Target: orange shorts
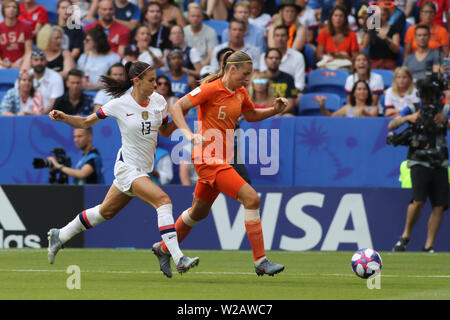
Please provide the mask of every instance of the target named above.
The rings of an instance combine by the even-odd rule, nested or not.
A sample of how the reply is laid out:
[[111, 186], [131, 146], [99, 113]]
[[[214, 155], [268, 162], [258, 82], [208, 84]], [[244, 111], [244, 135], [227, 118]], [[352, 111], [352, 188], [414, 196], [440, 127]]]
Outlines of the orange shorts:
[[227, 164], [209, 165], [202, 164], [200, 165], [195, 165], [195, 169], [198, 175], [198, 178], [194, 194], [194, 197], [209, 203], [213, 203], [217, 197], [221, 192], [229, 196], [234, 199], [237, 199], [237, 194], [241, 187], [247, 183], [235, 170], [231, 165]]

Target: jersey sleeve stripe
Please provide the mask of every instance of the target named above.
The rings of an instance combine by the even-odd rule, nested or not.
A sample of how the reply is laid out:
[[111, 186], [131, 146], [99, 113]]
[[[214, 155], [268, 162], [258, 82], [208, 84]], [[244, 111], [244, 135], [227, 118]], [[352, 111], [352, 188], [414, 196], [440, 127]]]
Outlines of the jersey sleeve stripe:
[[96, 113], [99, 119], [105, 119], [107, 117], [104, 113], [101, 107], [97, 110], [97, 112]]

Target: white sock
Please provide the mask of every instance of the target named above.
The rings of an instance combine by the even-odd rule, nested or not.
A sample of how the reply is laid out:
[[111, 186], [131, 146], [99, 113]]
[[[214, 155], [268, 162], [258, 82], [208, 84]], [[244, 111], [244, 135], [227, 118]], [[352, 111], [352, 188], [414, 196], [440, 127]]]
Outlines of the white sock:
[[101, 205], [96, 205], [98, 206], [85, 210], [79, 214], [69, 223], [64, 227], [60, 229], [59, 237], [63, 244], [79, 233], [93, 227], [106, 220], [101, 216], [99, 210]]
[[167, 204], [157, 208], [158, 220], [158, 226], [161, 236], [167, 247], [174, 261], [177, 265], [179, 260], [183, 255], [179, 247], [179, 246], [176, 232], [172, 212], [172, 204]]

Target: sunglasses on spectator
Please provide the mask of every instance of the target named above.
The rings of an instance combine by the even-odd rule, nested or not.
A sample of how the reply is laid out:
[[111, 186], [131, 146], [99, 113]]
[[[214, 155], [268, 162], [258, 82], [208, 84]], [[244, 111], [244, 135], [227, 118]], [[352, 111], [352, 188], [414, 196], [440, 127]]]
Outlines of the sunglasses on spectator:
[[254, 79], [253, 82], [255, 84], [267, 84], [268, 80], [264, 78], [260, 78], [262, 79]]

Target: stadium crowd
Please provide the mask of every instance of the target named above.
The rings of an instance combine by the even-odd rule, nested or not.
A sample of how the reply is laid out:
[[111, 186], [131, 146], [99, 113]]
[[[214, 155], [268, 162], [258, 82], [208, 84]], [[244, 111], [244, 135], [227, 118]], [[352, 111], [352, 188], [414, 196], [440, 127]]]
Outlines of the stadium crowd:
[[[449, 34], [450, 28], [449, 1], [397, 0], [393, 1], [341, 0], [180, 0], [176, 3], [171, 0], [83, 0], [79, 1], [63, 0], [4, 0], [1, 4], [0, 29], [0, 71], [1, 95], [0, 115], [8, 116], [34, 114], [48, 114], [53, 108], [69, 114], [89, 115], [112, 98], [101, 89], [100, 76], [106, 74], [119, 78], [124, 76], [123, 65], [128, 61], [142, 61], [157, 67], [157, 92], [161, 93], [170, 105], [196, 87], [199, 79], [218, 71], [222, 55], [228, 50], [243, 51], [252, 58], [255, 71], [247, 88], [257, 108], [265, 108], [273, 97], [286, 97], [289, 104], [282, 116], [317, 115], [355, 117], [395, 116], [406, 105], [417, 102], [415, 83], [429, 69], [446, 73], [450, 65]], [[450, 99], [448, 92], [443, 99]], [[12, 70], [17, 71], [11, 79]]]

